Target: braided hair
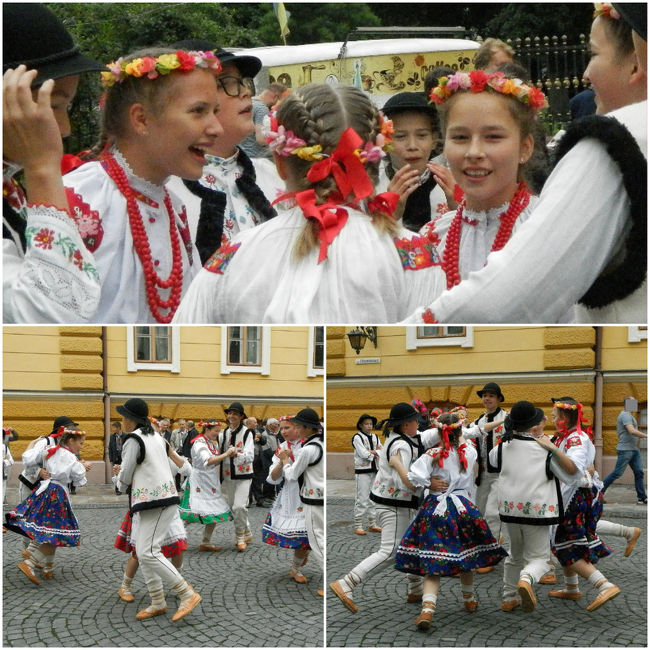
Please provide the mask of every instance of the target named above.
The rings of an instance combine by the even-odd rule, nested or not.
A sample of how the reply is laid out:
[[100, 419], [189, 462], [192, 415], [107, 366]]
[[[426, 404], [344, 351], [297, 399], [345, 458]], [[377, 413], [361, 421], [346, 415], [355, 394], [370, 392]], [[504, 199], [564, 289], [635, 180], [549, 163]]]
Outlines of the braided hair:
[[[306, 142], [308, 146], [320, 145], [324, 154], [331, 154], [336, 148], [343, 132], [350, 126], [364, 142], [373, 141], [379, 132], [379, 111], [359, 88], [345, 86], [333, 86], [329, 84], [312, 84], [297, 89], [283, 99], [278, 108], [276, 117], [278, 122]], [[305, 176], [314, 162], [304, 160], [297, 156], [289, 156], [286, 160], [290, 176], [291, 189], [298, 192], [310, 189], [315, 191], [317, 204], [325, 203], [330, 195], [339, 191], [333, 176], [329, 176], [312, 184]], [[318, 243], [316, 226], [309, 219], [296, 243], [294, 255], [298, 260], [307, 255]], [[390, 215], [374, 210], [371, 214], [375, 226], [382, 232], [397, 233], [397, 227]], [[372, 183], [376, 186], [378, 179], [378, 162], [365, 162], [365, 168]]]

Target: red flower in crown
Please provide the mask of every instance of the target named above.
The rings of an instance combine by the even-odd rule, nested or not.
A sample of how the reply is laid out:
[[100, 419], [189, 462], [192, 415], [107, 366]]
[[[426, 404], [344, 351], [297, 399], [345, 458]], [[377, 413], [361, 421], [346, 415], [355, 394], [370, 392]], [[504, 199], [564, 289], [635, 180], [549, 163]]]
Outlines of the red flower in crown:
[[179, 70], [184, 71], [190, 71], [194, 69], [195, 65], [195, 61], [194, 57], [190, 55], [186, 52], [181, 50], [177, 50], [176, 54], [180, 63]]
[[473, 92], [477, 93], [483, 91], [488, 80], [487, 74], [482, 70], [475, 70], [469, 73], [469, 75], [471, 84], [470, 89]]

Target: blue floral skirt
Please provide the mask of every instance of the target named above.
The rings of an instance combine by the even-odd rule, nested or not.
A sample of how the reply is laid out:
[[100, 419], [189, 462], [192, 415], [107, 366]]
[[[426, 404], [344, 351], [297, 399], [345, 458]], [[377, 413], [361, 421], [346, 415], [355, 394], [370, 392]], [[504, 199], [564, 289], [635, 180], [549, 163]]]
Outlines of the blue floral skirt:
[[404, 535], [397, 550], [395, 568], [400, 571], [422, 576], [429, 575], [452, 576], [479, 568], [496, 565], [508, 554], [495, 539], [480, 512], [470, 500], [463, 496], [457, 496], [465, 507], [467, 512], [459, 514], [451, 498], [447, 498], [447, 511], [443, 516], [433, 514], [438, 504], [436, 496], [428, 496]]
[[50, 483], [40, 495], [33, 493], [6, 515], [6, 524], [7, 528], [33, 539], [37, 544], [43, 543], [57, 546], [67, 546], [71, 547], [80, 545], [80, 531], [78, 522], [73, 512], [67, 495], [63, 487], [55, 483]]
[[563, 520], [557, 527], [552, 548], [553, 552], [562, 566], [569, 566], [579, 560], [583, 559], [593, 564], [597, 563], [600, 558], [608, 556], [611, 552], [610, 548], [605, 545], [596, 533], [596, 525], [602, 514], [603, 504], [603, 494], [595, 487], [577, 489], [568, 507], [565, 511]]

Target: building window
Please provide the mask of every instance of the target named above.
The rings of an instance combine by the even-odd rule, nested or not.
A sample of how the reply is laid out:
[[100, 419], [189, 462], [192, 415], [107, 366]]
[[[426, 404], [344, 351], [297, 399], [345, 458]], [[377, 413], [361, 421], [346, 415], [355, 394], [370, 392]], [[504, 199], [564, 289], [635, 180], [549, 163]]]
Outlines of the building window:
[[309, 338], [307, 350], [308, 358], [308, 377], [323, 376], [325, 367], [325, 337], [324, 332], [325, 328], [322, 326], [314, 326], [309, 328]]
[[648, 336], [648, 330], [647, 326], [629, 326], [628, 329], [628, 342], [633, 343], [637, 343], [643, 340], [647, 340]]
[[176, 373], [180, 371], [180, 332], [178, 327], [164, 326], [128, 326], [127, 331], [127, 371], [132, 372], [140, 370], [164, 370]]
[[221, 373], [240, 372], [256, 373], [266, 375], [270, 374], [270, 352], [271, 346], [270, 341], [271, 333], [269, 327], [251, 326], [228, 326], [222, 328], [222, 340]]
[[410, 326], [406, 328], [406, 350], [414, 350], [421, 347], [453, 346], [466, 347], [473, 347], [473, 327], [453, 326]]

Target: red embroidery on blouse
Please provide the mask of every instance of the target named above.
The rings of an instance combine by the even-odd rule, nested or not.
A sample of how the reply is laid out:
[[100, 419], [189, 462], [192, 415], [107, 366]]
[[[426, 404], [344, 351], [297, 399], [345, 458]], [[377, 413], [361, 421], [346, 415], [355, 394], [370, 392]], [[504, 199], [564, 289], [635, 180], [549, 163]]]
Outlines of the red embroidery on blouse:
[[241, 245], [242, 243], [238, 242], [233, 244], [228, 243], [221, 246], [205, 264], [204, 268], [212, 273], [223, 274], [234, 255]]
[[418, 270], [438, 265], [441, 263], [436, 247], [425, 237], [415, 236], [410, 239], [406, 238], [399, 239], [395, 238], [394, 242], [400, 257], [401, 262], [404, 270]]
[[68, 202], [70, 214], [74, 220], [80, 235], [86, 247], [89, 251], [94, 252], [100, 246], [104, 233], [101, 222], [101, 218], [98, 211], [91, 209], [89, 204], [84, 202], [81, 196], [68, 187], [65, 190]]

